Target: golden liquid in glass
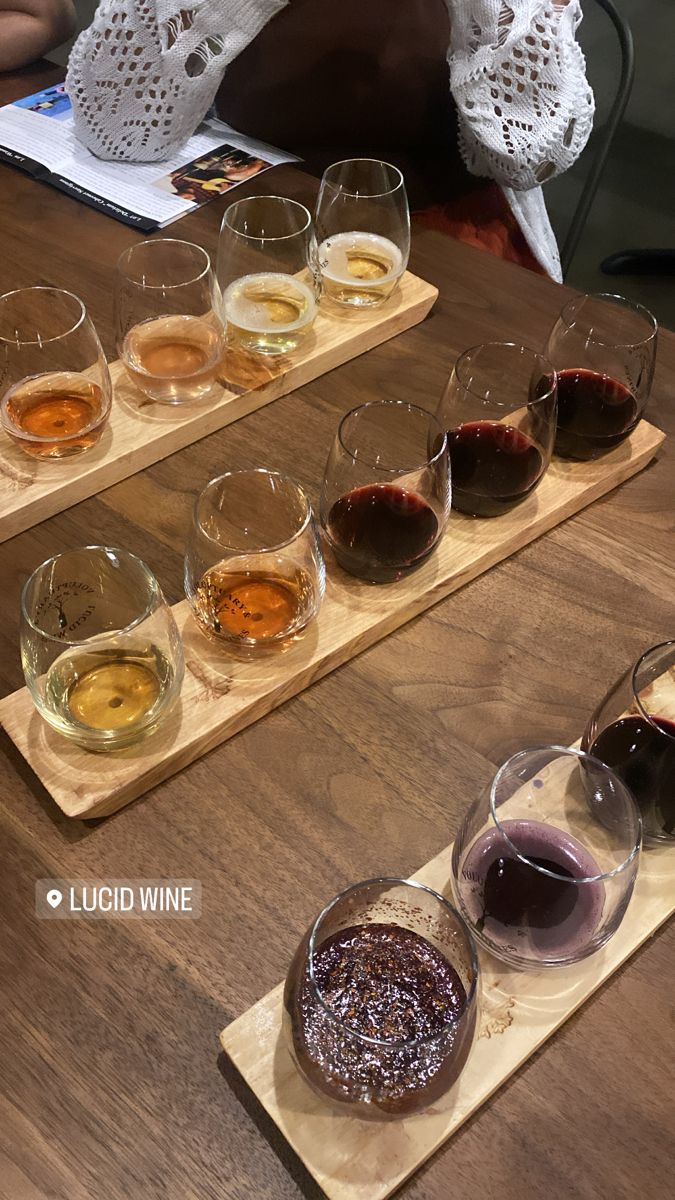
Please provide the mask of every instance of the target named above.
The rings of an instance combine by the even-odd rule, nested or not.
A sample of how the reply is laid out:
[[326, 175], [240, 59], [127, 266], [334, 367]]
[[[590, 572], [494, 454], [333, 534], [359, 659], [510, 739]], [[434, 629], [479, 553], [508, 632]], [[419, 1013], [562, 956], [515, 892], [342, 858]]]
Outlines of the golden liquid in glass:
[[252, 644], [283, 640], [296, 632], [306, 624], [313, 610], [314, 590], [311, 578], [305, 571], [296, 568], [285, 575], [256, 571], [229, 571], [220, 564], [206, 572], [200, 581], [194, 601], [197, 618], [206, 630], [224, 638]]
[[334, 235], [324, 240], [319, 249], [319, 259], [324, 295], [342, 304], [357, 307], [366, 307], [382, 303], [392, 292], [403, 270], [403, 261], [401, 253], [397, 246], [387, 238], [370, 233], [349, 232]]
[[119, 661], [90, 669], [72, 688], [68, 697], [68, 706], [74, 718], [83, 724], [98, 730], [127, 728], [142, 721], [156, 704], [161, 692], [160, 681], [152, 671], [139, 663]]
[[101, 651], [80, 649], [64, 653], [55, 661], [48, 674], [46, 684], [46, 698], [50, 708], [74, 734], [85, 729], [124, 735], [144, 732], [151, 723], [153, 715], [162, 707], [161, 703], [173, 680], [173, 671], [167, 659], [156, 646], [140, 649], [121, 649]]
[[286, 354], [297, 349], [310, 331], [316, 315], [315, 295], [308, 285], [291, 275], [270, 272], [244, 276], [230, 285], [224, 293], [223, 300], [229, 342], [253, 353], [268, 354]]
[[66, 457], [83, 452], [100, 440], [106, 418], [102, 388], [78, 373], [60, 373], [40, 376], [22, 382], [10, 390], [2, 402], [2, 424], [12, 440], [26, 453], [37, 459]]

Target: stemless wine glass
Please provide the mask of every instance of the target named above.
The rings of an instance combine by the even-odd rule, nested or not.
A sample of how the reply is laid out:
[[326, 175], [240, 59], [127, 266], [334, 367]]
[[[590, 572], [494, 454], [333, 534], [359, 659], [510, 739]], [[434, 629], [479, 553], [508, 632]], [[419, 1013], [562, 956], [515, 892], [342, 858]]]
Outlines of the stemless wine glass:
[[81, 300], [70, 292], [51, 287], [32, 287], [13, 291], [0, 297], [0, 422], [7, 435], [25, 452], [35, 459], [59, 459], [83, 452], [99, 441], [111, 409], [112, 389], [108, 367], [98, 336]]
[[642, 814], [645, 842], [650, 843], [673, 843], [675, 839], [675, 640], [649, 648], [621, 677], [598, 706], [590, 718], [582, 740], [582, 748], [607, 764], [631, 790]]
[[488, 517], [498, 516], [522, 502], [540, 483], [551, 461], [556, 427], [556, 375], [550, 363], [542, 356], [524, 346], [495, 342], [475, 346], [458, 357], [438, 408], [437, 416], [447, 433], [453, 485], [453, 508], [468, 515]]
[[454, 896], [476, 939], [493, 954], [516, 967], [537, 969], [564, 966], [582, 960], [605, 944], [618, 929], [631, 897], [638, 868], [641, 839], [641, 819], [630, 791], [602, 762], [578, 750], [549, 746], [520, 751], [500, 767], [486, 793], [470, 807], [453, 847], [452, 868]]
[[310, 212], [301, 204], [282, 196], [251, 196], [231, 204], [225, 211], [220, 230], [217, 271], [229, 344], [257, 354], [276, 355], [292, 353], [300, 347], [311, 330], [316, 314], [316, 245]]
[[127, 551], [101, 546], [86, 546], [55, 555], [36, 569], [23, 587], [21, 602], [21, 654], [25, 678], [38, 712], [55, 730], [92, 751], [108, 751], [128, 746], [156, 729], [178, 699], [184, 668], [182, 647], [176, 624], [155, 577], [145, 563]]
[[565, 304], [550, 333], [545, 351], [558, 373], [558, 428], [554, 451], [562, 457], [580, 460], [592, 459], [622, 442], [634, 430], [642, 416], [650, 394], [655, 364], [658, 326], [654, 316], [645, 308], [616, 294], [580, 295]]
[[209, 255], [200, 246], [178, 239], [152, 239], [136, 244], [125, 251], [118, 260], [115, 284], [115, 317], [118, 352], [133, 383], [153, 401], [174, 404], [200, 400], [208, 396], [218, 376], [223, 350], [222, 328], [218, 314], [219, 303]]
[[356, 1116], [403, 1116], [437, 1104], [459, 1076], [471, 1047], [476, 1021], [479, 968], [473, 941], [462, 918], [442, 896], [418, 882], [382, 877], [356, 884], [334, 898], [321, 912], [299, 946], [287, 976], [284, 995], [284, 1023], [288, 1046], [299, 1071], [316, 1091], [351, 1106]]
[[367, 403], [352, 410], [342, 419], [326, 464], [320, 507], [321, 525], [338, 562], [347, 572], [372, 583], [396, 581], [422, 564], [432, 552], [444, 530], [450, 510], [450, 486], [446, 436], [435, 417], [412, 403], [385, 400]]
[[231, 471], [211, 481], [197, 499], [185, 560], [185, 590], [199, 627], [225, 644], [254, 649], [276, 646], [299, 634], [316, 617], [325, 591], [325, 568], [316, 525], [309, 500], [298, 483], [276, 472], [260, 469]]
[[323, 294], [341, 305], [359, 308], [380, 305], [390, 296], [407, 265], [410, 251], [410, 216], [403, 175], [398, 168], [382, 161], [363, 158], [342, 161], [329, 166], [322, 177], [315, 216]]

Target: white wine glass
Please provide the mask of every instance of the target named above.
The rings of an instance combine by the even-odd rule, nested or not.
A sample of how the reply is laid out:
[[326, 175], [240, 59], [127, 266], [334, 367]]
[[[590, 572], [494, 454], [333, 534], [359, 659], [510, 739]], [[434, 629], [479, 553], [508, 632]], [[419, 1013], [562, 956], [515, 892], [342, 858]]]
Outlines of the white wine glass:
[[363, 158], [342, 161], [329, 166], [322, 177], [315, 216], [322, 287], [322, 295], [343, 306], [358, 308], [377, 306], [389, 298], [407, 266], [410, 252], [410, 214], [403, 175], [397, 167], [379, 160]]
[[117, 265], [115, 288], [115, 319], [118, 351], [131, 381], [149, 398], [160, 403], [173, 404], [202, 400], [208, 396], [219, 374], [223, 348], [223, 339], [215, 281], [209, 255], [198, 245], [175, 239], [151, 239], [132, 246], [121, 255]]
[[183, 651], [176, 623], [155, 577], [145, 563], [128, 551], [102, 546], [87, 546], [60, 553], [41, 564], [26, 581], [21, 597], [21, 657], [26, 683], [39, 713], [58, 732], [90, 750], [105, 751], [127, 747], [156, 729], [178, 699], [184, 670]]
[[310, 212], [301, 204], [283, 197], [263, 195], [245, 198], [230, 205], [225, 212], [221, 226], [218, 251], [217, 276], [222, 296], [223, 316], [230, 346], [257, 354], [268, 355], [290, 354], [299, 349], [311, 330], [316, 314], [316, 245]]

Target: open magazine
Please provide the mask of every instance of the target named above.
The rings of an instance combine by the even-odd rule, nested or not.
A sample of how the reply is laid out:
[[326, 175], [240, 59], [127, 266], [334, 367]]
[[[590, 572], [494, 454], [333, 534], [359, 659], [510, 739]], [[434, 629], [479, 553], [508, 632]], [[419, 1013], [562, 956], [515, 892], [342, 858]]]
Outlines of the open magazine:
[[281, 162], [297, 161], [297, 157], [244, 136], [217, 119], [207, 119], [173, 158], [159, 163], [130, 163], [103, 161], [90, 152], [75, 136], [71, 104], [62, 83], [0, 108], [0, 160], [16, 166], [110, 216], [148, 233], [163, 227], [205, 202]]

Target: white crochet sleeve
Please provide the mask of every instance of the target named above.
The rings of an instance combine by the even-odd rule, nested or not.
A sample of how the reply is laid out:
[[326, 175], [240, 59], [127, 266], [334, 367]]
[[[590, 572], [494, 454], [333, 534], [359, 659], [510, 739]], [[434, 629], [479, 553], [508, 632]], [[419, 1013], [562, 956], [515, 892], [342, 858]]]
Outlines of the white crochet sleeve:
[[594, 99], [585, 75], [585, 60], [574, 35], [583, 15], [578, 0], [478, 0], [447, 0], [451, 15], [450, 82], [458, 110], [461, 148], [468, 169], [474, 174], [491, 176], [504, 187], [530, 189], [568, 168], [583, 150], [593, 125]]
[[101, 158], [146, 161], [167, 159], [193, 132], [212, 104], [226, 67], [258, 33], [275, 13], [286, 6], [287, 0], [175, 0], [102, 0], [91, 26], [80, 35], [70, 55], [66, 86], [73, 105], [77, 136]]

